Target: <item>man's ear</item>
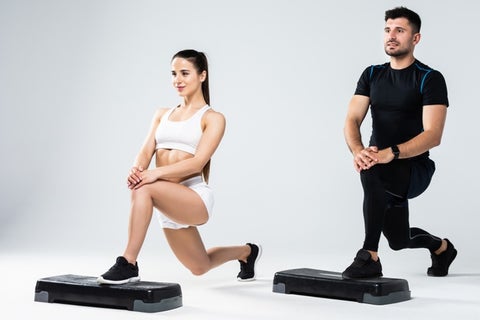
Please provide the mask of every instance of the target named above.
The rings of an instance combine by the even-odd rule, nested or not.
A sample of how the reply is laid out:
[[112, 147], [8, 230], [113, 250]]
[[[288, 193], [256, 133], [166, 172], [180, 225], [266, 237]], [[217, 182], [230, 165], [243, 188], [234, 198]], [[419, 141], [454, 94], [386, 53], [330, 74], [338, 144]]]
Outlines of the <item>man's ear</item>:
[[420, 33], [416, 33], [415, 35], [414, 33], [413, 42], [415, 45], [418, 44], [421, 38], [421, 34]]

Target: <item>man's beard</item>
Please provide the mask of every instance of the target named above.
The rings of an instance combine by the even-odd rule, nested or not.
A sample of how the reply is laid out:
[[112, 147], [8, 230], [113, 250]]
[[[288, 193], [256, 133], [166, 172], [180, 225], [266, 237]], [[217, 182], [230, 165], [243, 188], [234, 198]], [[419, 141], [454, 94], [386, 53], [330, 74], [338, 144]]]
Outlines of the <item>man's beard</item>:
[[405, 56], [409, 54], [410, 52], [411, 51], [407, 48], [408, 49], [402, 48], [398, 49], [398, 47], [397, 46], [397, 50], [388, 51], [388, 46], [390, 43], [394, 43], [397, 45], [399, 45], [399, 43], [391, 41], [389, 41], [385, 47], [385, 53], [391, 57], [400, 58]]
[[385, 53], [390, 56], [393, 57], [402, 57], [407, 55], [411, 52], [407, 49], [402, 49], [395, 51], [390, 51], [390, 53], [386, 47], [385, 49]]

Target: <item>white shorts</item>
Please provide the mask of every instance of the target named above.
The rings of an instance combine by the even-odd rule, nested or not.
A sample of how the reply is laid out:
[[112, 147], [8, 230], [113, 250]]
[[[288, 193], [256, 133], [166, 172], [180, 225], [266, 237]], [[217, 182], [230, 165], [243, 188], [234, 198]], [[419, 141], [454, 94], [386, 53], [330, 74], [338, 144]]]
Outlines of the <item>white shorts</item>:
[[[203, 180], [201, 176], [196, 176], [181, 182], [181, 184], [187, 186], [198, 194], [202, 200], [205, 205], [209, 217], [213, 209], [214, 202], [213, 191]], [[176, 229], [187, 228], [191, 225], [180, 224], [173, 221], [168, 217], [163, 214], [162, 212], [158, 211], [159, 215], [159, 220], [163, 228]]]

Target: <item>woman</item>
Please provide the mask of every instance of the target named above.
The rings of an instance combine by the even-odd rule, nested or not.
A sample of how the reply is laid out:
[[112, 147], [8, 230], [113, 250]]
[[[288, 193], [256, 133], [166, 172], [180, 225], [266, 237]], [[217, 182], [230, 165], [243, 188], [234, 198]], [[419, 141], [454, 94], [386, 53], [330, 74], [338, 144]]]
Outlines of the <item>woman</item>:
[[[173, 85], [184, 101], [175, 108], [158, 110], [154, 116], [150, 130], [130, 172], [126, 182], [131, 190], [131, 209], [128, 233], [128, 242], [123, 255], [118, 257], [115, 264], [105, 273], [96, 280], [101, 284], [121, 284], [140, 280], [138, 269], [137, 258], [145, 238], [154, 208], [160, 211], [164, 233], [171, 248], [181, 263], [195, 275], [202, 275], [211, 269], [231, 260], [236, 260], [240, 262], [241, 269], [237, 277], [241, 281], [255, 280], [255, 265], [261, 253], [261, 247], [250, 243], [241, 246], [219, 247], [206, 250], [196, 227], [207, 222], [213, 206], [213, 195], [208, 183], [210, 160], [223, 136], [225, 128], [225, 119], [222, 114], [213, 110], [209, 105], [208, 65], [206, 57], [203, 53], [192, 50], [182, 50], [172, 57], [172, 75]], [[155, 154], [156, 168], [148, 170], [151, 159]]]

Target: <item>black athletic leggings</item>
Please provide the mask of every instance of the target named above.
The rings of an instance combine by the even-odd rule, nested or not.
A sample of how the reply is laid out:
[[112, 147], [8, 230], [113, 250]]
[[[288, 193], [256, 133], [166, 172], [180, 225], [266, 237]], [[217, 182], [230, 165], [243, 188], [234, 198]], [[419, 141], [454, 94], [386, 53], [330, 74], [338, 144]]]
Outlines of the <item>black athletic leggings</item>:
[[409, 221], [408, 199], [414, 198], [425, 191], [435, 170], [435, 163], [427, 157], [395, 160], [387, 164], [377, 164], [367, 170], [363, 170], [360, 175], [364, 193], [364, 201], [363, 206], [365, 229], [365, 237], [363, 249], [377, 251], [381, 233], [387, 238], [390, 247], [394, 250], [398, 250], [406, 248], [426, 248], [433, 252], [441, 247], [441, 239], [419, 228], [410, 228]]

